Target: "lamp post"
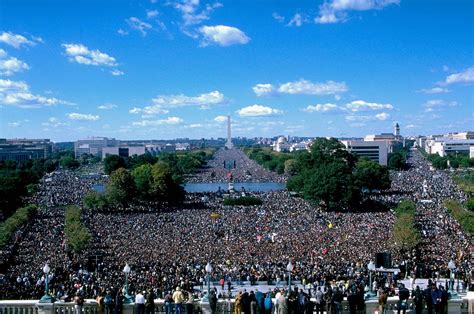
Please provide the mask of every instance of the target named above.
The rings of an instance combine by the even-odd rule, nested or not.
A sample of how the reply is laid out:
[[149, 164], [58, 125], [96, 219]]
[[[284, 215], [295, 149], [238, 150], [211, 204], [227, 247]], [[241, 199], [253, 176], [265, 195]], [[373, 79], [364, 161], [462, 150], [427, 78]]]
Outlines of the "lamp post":
[[456, 266], [452, 259], [450, 260], [447, 267], [450, 271], [450, 272], [449, 291], [452, 297], [456, 296], [458, 294], [453, 290], [454, 280], [454, 271], [456, 268]]
[[288, 263], [286, 268], [288, 272], [289, 278], [288, 284], [289, 292], [291, 292], [291, 274], [293, 270], [294, 267], [290, 259], [289, 263]]
[[51, 303], [54, 301], [52, 297], [49, 295], [49, 276], [50, 268], [47, 262], [42, 269], [45, 276], [45, 293], [43, 297], [39, 300], [39, 303]]
[[202, 301], [204, 301], [208, 302], [210, 294], [210, 276], [212, 272], [213, 269], [210, 263], [208, 262], [206, 266], [205, 265], [205, 270], [207, 274], [207, 293], [204, 297], [203, 295]]
[[369, 275], [369, 287], [368, 298], [374, 297], [375, 295], [373, 291], [372, 282], [372, 272], [376, 269], [375, 265], [371, 260], [367, 265], [367, 267]]
[[129, 273], [130, 275], [131, 269], [127, 262], [125, 266], [123, 269], [123, 271], [125, 275], [125, 287], [124, 304], [129, 304], [133, 303], [133, 297], [129, 295], [128, 279]]

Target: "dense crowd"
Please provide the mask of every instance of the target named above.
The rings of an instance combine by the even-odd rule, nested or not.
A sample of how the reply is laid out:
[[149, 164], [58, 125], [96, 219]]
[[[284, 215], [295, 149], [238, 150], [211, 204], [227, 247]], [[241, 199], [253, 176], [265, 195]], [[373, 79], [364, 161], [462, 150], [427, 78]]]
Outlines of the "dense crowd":
[[[219, 193], [198, 193], [188, 194], [183, 208], [165, 210], [141, 204], [139, 210], [114, 213], [84, 211], [83, 219], [93, 238], [88, 248], [80, 254], [69, 253], [64, 235], [64, 204], [79, 203], [82, 197], [95, 184], [103, 182], [104, 178], [92, 176], [79, 176], [69, 172], [58, 172], [42, 181], [39, 191], [33, 199], [41, 206], [38, 213], [17, 238], [3, 275], [0, 279], [0, 299], [38, 298], [44, 293], [45, 276], [41, 271], [47, 261], [51, 269], [49, 275], [51, 292], [59, 298], [79, 291], [86, 297], [93, 297], [107, 290], [119, 291], [124, 283], [123, 268], [127, 262], [131, 268], [129, 280], [131, 293], [153, 288], [159, 297], [178, 286], [188, 290], [206, 281], [205, 265], [209, 262], [213, 265], [212, 280], [237, 281], [270, 281], [278, 284], [287, 280], [286, 264], [291, 260], [294, 265], [293, 278], [304, 283], [313, 283], [317, 286], [340, 287], [348, 293], [368, 288], [367, 265], [376, 252], [391, 252], [394, 265], [412, 265], [409, 271], [423, 261], [433, 270], [427, 276], [446, 276], [447, 261], [458, 257], [465, 269], [473, 269], [468, 255], [469, 239], [442, 205], [442, 199], [452, 197], [461, 200], [465, 196], [458, 191], [446, 174], [431, 170], [422, 157], [415, 153], [410, 159], [411, 170], [393, 173], [393, 190], [407, 193], [378, 196], [385, 201], [397, 203], [401, 198], [412, 198], [417, 204], [416, 222], [422, 232], [424, 242], [419, 253], [401, 254], [395, 247], [391, 238], [395, 215], [391, 212], [325, 212], [298, 197], [294, 197], [287, 191], [254, 193], [264, 204], [257, 206], [224, 206]], [[394, 287], [394, 277], [379, 275], [373, 287]], [[236, 150], [220, 150], [214, 160], [227, 160], [228, 153], [235, 158], [243, 153]]]
[[218, 182], [216, 183], [230, 182], [229, 174], [232, 174], [232, 180], [236, 182], [277, 182], [282, 183], [286, 181], [286, 178], [264, 168], [259, 165], [253, 160], [249, 159], [242, 150], [234, 148], [232, 149], [221, 149], [216, 152], [211, 160], [209, 161], [207, 166], [197, 173], [187, 179], [189, 183], [205, 182]]

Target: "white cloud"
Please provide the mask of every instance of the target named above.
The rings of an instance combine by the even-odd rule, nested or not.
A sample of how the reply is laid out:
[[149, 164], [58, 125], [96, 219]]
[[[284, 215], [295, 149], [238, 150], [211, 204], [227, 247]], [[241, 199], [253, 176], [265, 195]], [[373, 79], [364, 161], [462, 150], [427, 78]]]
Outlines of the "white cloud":
[[98, 106], [97, 108], [101, 110], [110, 110], [118, 107], [117, 106], [117, 105], [109, 103], [105, 103], [105, 104]]
[[15, 81], [0, 79], [0, 105], [12, 106], [20, 108], [27, 109], [39, 108], [58, 105], [74, 105], [73, 103], [62, 100], [52, 97], [47, 97], [39, 95], [35, 95], [30, 92], [29, 87], [25, 82], [21, 81]]
[[445, 84], [464, 83], [470, 83], [474, 82], [474, 67], [471, 67], [459, 73], [452, 74], [446, 77], [445, 82]]
[[280, 110], [265, 106], [255, 104], [247, 107], [242, 108], [236, 112], [242, 117], [249, 117], [264, 116], [268, 116], [280, 114], [283, 112]]
[[196, 128], [201, 128], [204, 126], [201, 124], [192, 124], [185, 126], [188, 128], [193, 128], [191, 129]]
[[161, 95], [153, 99], [152, 100], [153, 104], [162, 107], [171, 107], [194, 106], [207, 106], [223, 104], [227, 102], [227, 100], [221, 92], [217, 91], [213, 91], [208, 93], [204, 93], [197, 96], [187, 96], [182, 94], [178, 95]]
[[272, 96], [277, 94], [277, 92], [273, 85], [271, 84], [257, 84], [251, 88], [258, 97], [267, 96]]
[[326, 103], [327, 104], [322, 104], [310, 105], [303, 109], [303, 111], [310, 113], [315, 112], [329, 113], [334, 112], [342, 112], [343, 109], [337, 106], [336, 104]]
[[143, 108], [139, 108], [135, 107], [130, 110], [129, 109], [129, 113], [134, 114], [138, 114], [142, 113], [146, 115], [151, 116], [158, 114], [165, 114], [169, 113], [169, 110], [165, 109], [164, 109], [159, 105], [150, 105], [152, 106], [147, 106]]
[[156, 10], [147, 10], [147, 18], [153, 18], [157, 16], [158, 16], [159, 12]]
[[327, 24], [340, 22], [346, 20], [349, 11], [357, 11], [380, 10], [387, 6], [394, 4], [399, 4], [400, 0], [328, 0], [323, 3], [319, 8], [319, 15], [315, 19], [315, 23], [323, 24]]
[[62, 44], [62, 46], [65, 50], [65, 52], [70, 58], [69, 60], [72, 62], [76, 62], [81, 64], [99, 66], [105, 66], [112, 67], [117, 66], [116, 58], [109, 56], [109, 55], [98, 50], [91, 50], [83, 44]]
[[64, 123], [59, 120], [58, 118], [54, 117], [50, 117], [47, 122], [43, 122], [42, 125], [48, 127], [56, 128], [62, 126], [69, 125], [68, 123]]
[[297, 12], [289, 22], [287, 25], [288, 26], [294, 26], [298, 27], [302, 26], [304, 19], [302, 15], [298, 13]]
[[139, 31], [142, 35], [143, 36], [147, 35], [147, 31], [152, 29], [153, 28], [152, 25], [146, 22], [141, 21], [139, 18], [135, 17], [131, 17], [125, 20], [131, 29]]
[[18, 72], [21, 72], [25, 70], [28, 70], [29, 68], [28, 64], [14, 57], [8, 57], [8, 54], [2, 49], [0, 49], [0, 75], [3, 75], [8, 76]]
[[237, 44], [247, 44], [251, 39], [243, 32], [239, 29], [234, 27], [223, 25], [218, 25], [214, 26], [203, 26], [198, 29], [202, 36], [201, 46], [207, 46], [213, 44], [221, 46], [229, 46]]
[[295, 94], [321, 95], [339, 94], [347, 91], [348, 89], [345, 82], [328, 81], [324, 83], [315, 83], [302, 79], [301, 80], [292, 82], [285, 83], [280, 85], [278, 90], [280, 93]]
[[381, 113], [379, 113], [375, 115], [376, 119], [381, 120], [379, 121], [384, 121], [388, 119], [390, 116], [390, 114], [383, 112]]
[[433, 100], [429, 100], [422, 106], [425, 108], [425, 112], [428, 112], [439, 111], [446, 107], [455, 107], [459, 104], [458, 103], [454, 101], [448, 102], [443, 100], [437, 99]]
[[19, 48], [23, 45], [27, 45], [34, 46], [36, 43], [33, 41], [29, 40], [25, 37], [21, 35], [10, 33], [12, 32], [2, 32], [2, 34], [0, 34], [0, 42], [2, 42], [13, 47], [18, 49]]
[[128, 32], [120, 28], [120, 29], [117, 30], [117, 33], [123, 36], [128, 35]]
[[132, 123], [133, 126], [138, 126], [143, 127], [150, 126], [169, 125], [175, 125], [180, 124], [184, 122], [184, 120], [178, 117], [167, 117], [169, 118], [158, 120], [147, 120], [137, 121]]
[[124, 75], [124, 72], [116, 69], [113, 69], [110, 73], [114, 76], [120, 76]]
[[285, 17], [280, 15], [279, 13], [275, 12], [273, 14], [272, 12], [272, 17], [277, 21], [281, 23], [283, 23], [285, 21]]
[[221, 123], [226, 122], [227, 122], [228, 118], [229, 117], [221, 115], [216, 117], [215, 116], [214, 121]]
[[213, 4], [206, 4], [205, 8], [200, 11], [200, 5], [199, 0], [179, 0], [173, 3], [174, 8], [180, 12], [182, 16], [184, 27], [186, 27], [199, 24], [206, 20], [210, 19], [210, 14], [216, 9], [222, 7], [222, 3], [216, 2]]
[[450, 91], [446, 88], [438, 87], [434, 87], [432, 88], [427, 89], [423, 89], [419, 90], [423, 93], [428, 94], [434, 94], [447, 93]]
[[97, 115], [88, 114], [74, 113], [70, 113], [66, 115], [69, 119], [79, 121], [95, 121], [99, 120], [100, 117]]
[[353, 102], [346, 104], [346, 107], [349, 111], [354, 112], [359, 112], [377, 110], [392, 110], [393, 108], [394, 107], [390, 104], [371, 103], [361, 100], [351, 101]]

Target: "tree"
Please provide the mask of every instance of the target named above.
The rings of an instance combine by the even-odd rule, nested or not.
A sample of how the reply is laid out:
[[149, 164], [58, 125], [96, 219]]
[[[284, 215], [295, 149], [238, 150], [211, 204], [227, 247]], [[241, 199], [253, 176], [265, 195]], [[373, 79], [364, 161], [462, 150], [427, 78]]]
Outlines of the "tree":
[[399, 152], [395, 152], [397, 153], [392, 153], [389, 158], [388, 165], [390, 169], [402, 170], [406, 168], [406, 158]]
[[128, 170], [124, 168], [120, 168], [111, 173], [109, 183], [106, 188], [107, 199], [111, 204], [124, 205], [130, 202], [135, 194], [135, 184], [134, 180], [132, 176]]
[[378, 164], [378, 163], [364, 158], [358, 161], [355, 166], [354, 175], [356, 185], [371, 192], [375, 190], [382, 190], [390, 188], [391, 184], [388, 167], [383, 166]]
[[88, 230], [83, 224], [81, 220], [82, 211], [79, 207], [75, 206], [68, 206], [65, 211], [65, 221], [64, 232], [66, 237], [67, 243], [73, 251], [77, 253], [80, 252], [86, 248], [90, 242], [91, 236]]
[[70, 169], [75, 169], [79, 167], [80, 166], [79, 162], [72, 157], [70, 156], [65, 156], [60, 159], [60, 164], [63, 168]]
[[96, 209], [100, 210], [106, 207], [107, 205], [107, 199], [104, 194], [100, 193], [96, 191], [92, 190], [87, 193], [84, 197], [83, 202], [84, 206], [89, 209]]
[[297, 161], [294, 159], [289, 159], [284, 162], [284, 173], [287, 175], [292, 176], [296, 174], [297, 172]]
[[150, 198], [151, 194], [151, 187], [153, 183], [152, 166], [149, 164], [143, 164], [132, 170], [132, 175], [138, 192], [142, 198], [146, 199]]
[[401, 250], [408, 251], [416, 247], [420, 241], [420, 235], [418, 231], [414, 225], [414, 217], [412, 214], [404, 213], [397, 217], [394, 227], [393, 234], [393, 239], [396, 244]]
[[109, 175], [116, 170], [120, 168], [125, 168], [126, 164], [125, 160], [123, 157], [116, 155], [108, 155], [104, 160], [104, 169], [105, 173]]
[[170, 166], [164, 162], [160, 161], [153, 165], [152, 170], [152, 175], [153, 179], [150, 191], [153, 197], [154, 197], [158, 200], [172, 202], [177, 202], [181, 201], [184, 197], [184, 190], [180, 184], [181, 182], [178, 181], [173, 177]]

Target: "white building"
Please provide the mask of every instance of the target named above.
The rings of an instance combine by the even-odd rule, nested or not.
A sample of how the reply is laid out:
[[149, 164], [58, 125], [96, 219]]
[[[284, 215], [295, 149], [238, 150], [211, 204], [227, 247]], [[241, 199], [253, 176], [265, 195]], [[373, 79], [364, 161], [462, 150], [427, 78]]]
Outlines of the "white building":
[[97, 157], [102, 157], [102, 149], [105, 147], [110, 147], [117, 146], [118, 142], [114, 138], [98, 137], [92, 137], [84, 140], [79, 140], [74, 143], [75, 158], [77, 158], [84, 154], [90, 154]]
[[280, 152], [289, 152], [291, 147], [291, 145], [284, 136], [280, 136], [272, 145], [272, 149], [275, 151]]
[[438, 138], [434, 140], [427, 140], [425, 146], [425, 151], [429, 154], [437, 154], [442, 157], [443, 157], [449, 154], [464, 153], [470, 154], [470, 148], [474, 146], [474, 139], [460, 139]]
[[346, 150], [361, 157], [365, 157], [382, 165], [386, 166], [388, 162], [388, 145], [386, 141], [372, 141], [350, 140], [343, 140], [341, 141], [346, 148]]

